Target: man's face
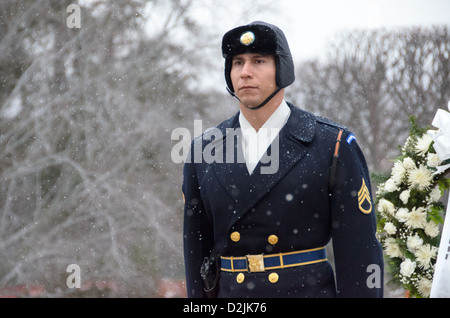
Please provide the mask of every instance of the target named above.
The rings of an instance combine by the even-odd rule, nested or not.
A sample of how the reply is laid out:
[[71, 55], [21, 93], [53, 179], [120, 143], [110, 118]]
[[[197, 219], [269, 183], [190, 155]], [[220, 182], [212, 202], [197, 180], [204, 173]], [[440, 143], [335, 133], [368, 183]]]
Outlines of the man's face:
[[231, 74], [230, 75], [234, 90], [236, 95], [242, 103], [248, 107], [255, 107], [259, 105], [275, 91], [276, 87], [276, 66], [275, 57], [272, 55], [264, 55], [252, 53], [247, 53], [234, 56], [232, 62]]

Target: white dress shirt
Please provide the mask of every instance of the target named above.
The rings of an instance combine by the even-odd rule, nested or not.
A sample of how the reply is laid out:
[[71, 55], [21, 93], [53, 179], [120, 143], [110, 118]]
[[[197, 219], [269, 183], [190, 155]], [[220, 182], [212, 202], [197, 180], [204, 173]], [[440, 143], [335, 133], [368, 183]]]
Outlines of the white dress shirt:
[[267, 150], [269, 146], [277, 136], [286, 123], [290, 115], [291, 111], [284, 99], [280, 105], [258, 131], [255, 130], [241, 112], [239, 116], [239, 120], [242, 136], [242, 147], [246, 164], [249, 174], [252, 174], [255, 168]]

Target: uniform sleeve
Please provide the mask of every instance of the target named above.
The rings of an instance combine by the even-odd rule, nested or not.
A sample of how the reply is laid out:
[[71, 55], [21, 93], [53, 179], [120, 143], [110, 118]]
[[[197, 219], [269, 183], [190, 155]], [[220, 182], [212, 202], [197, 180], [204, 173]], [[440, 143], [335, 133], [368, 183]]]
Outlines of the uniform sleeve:
[[338, 297], [359, 297], [370, 298], [383, 296], [383, 264], [382, 249], [376, 237], [376, 219], [369, 174], [364, 156], [353, 134], [346, 132], [343, 136], [339, 152], [339, 157], [336, 175], [336, 183], [331, 192], [331, 209], [332, 227], [331, 231], [332, 237]]
[[[188, 160], [185, 164], [183, 172], [183, 183], [182, 187], [184, 199], [184, 214], [183, 237], [185, 268], [187, 295], [191, 298], [199, 298], [204, 297], [203, 290], [203, 284], [200, 275], [200, 268], [204, 257], [208, 256], [213, 246], [213, 241], [212, 228], [203, 205], [200, 193], [200, 188], [196, 171], [196, 165], [192, 160]], [[189, 158], [193, 152], [191, 151]]]

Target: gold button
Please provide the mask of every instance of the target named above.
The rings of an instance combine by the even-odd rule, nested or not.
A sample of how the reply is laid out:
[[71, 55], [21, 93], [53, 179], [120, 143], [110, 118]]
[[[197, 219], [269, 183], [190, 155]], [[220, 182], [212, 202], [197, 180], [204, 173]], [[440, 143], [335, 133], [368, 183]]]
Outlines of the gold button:
[[233, 242], [237, 242], [240, 241], [241, 236], [239, 232], [233, 232], [230, 236], [230, 237]]
[[280, 276], [276, 273], [271, 273], [268, 277], [269, 281], [272, 283], [276, 283], [278, 281], [279, 277]]
[[241, 284], [242, 283], [244, 282], [245, 276], [243, 273], [239, 273], [236, 278], [237, 283]]
[[268, 238], [268, 242], [273, 245], [277, 244], [279, 240], [277, 236], [275, 235], [270, 235]]

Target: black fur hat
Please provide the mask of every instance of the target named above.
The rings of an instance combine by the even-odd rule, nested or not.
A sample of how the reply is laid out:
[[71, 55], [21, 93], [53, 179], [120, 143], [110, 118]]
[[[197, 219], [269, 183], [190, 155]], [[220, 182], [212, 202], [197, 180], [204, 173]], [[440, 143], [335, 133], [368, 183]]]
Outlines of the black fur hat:
[[246, 25], [238, 27], [227, 32], [224, 36], [222, 42], [222, 53], [225, 60], [225, 77], [228, 88], [232, 93], [234, 90], [230, 75], [232, 63], [232, 57], [239, 54], [248, 53], [273, 54], [276, 60], [276, 83], [279, 88], [283, 88], [292, 84], [295, 79], [295, 74], [293, 61], [287, 40], [283, 32], [277, 27], [268, 23], [260, 21], [256, 21]]

